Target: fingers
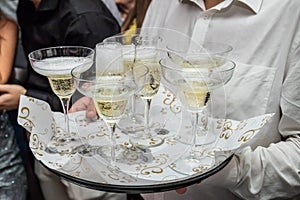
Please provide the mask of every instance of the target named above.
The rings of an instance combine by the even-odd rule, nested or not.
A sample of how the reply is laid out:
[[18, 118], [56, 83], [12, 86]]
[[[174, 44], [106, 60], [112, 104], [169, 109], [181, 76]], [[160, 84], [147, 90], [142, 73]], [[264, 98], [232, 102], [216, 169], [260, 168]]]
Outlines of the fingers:
[[2, 93], [0, 96], [0, 110], [6, 109], [4, 110], [10, 110], [17, 109], [19, 104], [19, 96], [18, 94], [16, 95], [8, 93]]
[[93, 102], [91, 98], [87, 97], [82, 97], [74, 103], [69, 111], [70, 113], [73, 112], [81, 111], [86, 110], [86, 117], [89, 118], [93, 119], [94, 118], [97, 116], [96, 110]]
[[96, 109], [94, 105], [93, 101], [90, 101], [90, 102], [87, 107], [86, 116], [87, 118], [91, 118], [91, 119], [96, 117], [97, 116]]
[[6, 84], [0, 84], [0, 93], [6, 93], [8, 90], [9, 89]]
[[182, 194], [186, 193], [187, 189], [188, 188], [179, 188], [181, 189], [177, 189], [176, 191], [178, 194]]
[[88, 105], [90, 102], [91, 101], [90, 98], [87, 97], [83, 97], [81, 98], [75, 102], [69, 110], [70, 114], [72, 112], [76, 112], [84, 110], [86, 110]]

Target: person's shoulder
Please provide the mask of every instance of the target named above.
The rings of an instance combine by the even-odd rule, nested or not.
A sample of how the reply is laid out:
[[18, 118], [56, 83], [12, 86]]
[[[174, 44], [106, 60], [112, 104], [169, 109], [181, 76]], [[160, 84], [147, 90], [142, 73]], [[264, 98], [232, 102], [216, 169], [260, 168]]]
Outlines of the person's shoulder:
[[151, 0], [150, 6], [159, 8], [162, 7], [169, 7], [167, 6], [173, 3], [181, 1], [179, 0]]
[[283, 8], [285, 13], [291, 17], [295, 19], [293, 20], [300, 20], [300, 0], [283, 0], [285, 1], [280, 0], [280, 3], [283, 4], [282, 7]]
[[295, 5], [300, 5], [300, 1], [298, 0], [286, 0], [286, 1], [291, 3]]
[[300, 9], [300, 1], [298, 0], [267, 0], [267, 2], [278, 5], [276, 6], [281, 6], [288, 10], [290, 9], [295, 10], [295, 9], [298, 10]]
[[101, 1], [103, 0], [68, 0], [69, 4], [69, 6], [71, 6], [77, 14], [81, 14], [91, 12], [96, 12], [100, 13], [107, 12], [107, 8], [103, 2]]
[[287, 18], [291, 18], [295, 19], [300, 17], [300, 15], [296, 15], [299, 13], [300, 13], [300, 0], [263, 0], [262, 3], [261, 9], [266, 11], [270, 13], [270, 15], [274, 16], [277, 15], [281, 18], [284, 19], [285, 17]]
[[291, 5], [289, 6], [296, 8], [294, 9], [300, 10], [300, 1], [298, 0], [289, 0], [289, 1]]
[[100, 26], [90, 27], [94, 31], [99, 31], [103, 32], [104, 29], [108, 28], [112, 30], [116, 30], [119, 32], [120, 27], [117, 21], [106, 6], [101, 0], [64, 0], [60, 2], [60, 9], [65, 17], [61, 18], [67, 22], [64, 24], [71, 24], [72, 27], [75, 24], [80, 24], [80, 26], [90, 26], [96, 23], [107, 27], [104, 28]]

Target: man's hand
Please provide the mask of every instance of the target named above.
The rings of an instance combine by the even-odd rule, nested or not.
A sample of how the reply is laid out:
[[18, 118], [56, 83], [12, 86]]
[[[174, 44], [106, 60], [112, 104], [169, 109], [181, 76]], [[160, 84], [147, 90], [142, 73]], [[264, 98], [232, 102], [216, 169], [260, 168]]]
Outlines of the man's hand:
[[126, 19], [127, 15], [131, 12], [132, 12], [133, 9], [135, 5], [136, 1], [134, 0], [115, 0], [115, 2], [117, 5], [119, 9], [123, 19]]
[[26, 91], [26, 90], [23, 86], [19, 85], [11, 84], [0, 84], [0, 110], [10, 110], [17, 109], [19, 105], [20, 95], [25, 95]]
[[97, 113], [92, 99], [88, 97], [82, 97], [73, 104], [69, 111], [71, 114], [71, 112], [75, 112], [79, 111], [86, 110], [86, 117], [92, 119], [97, 117]]

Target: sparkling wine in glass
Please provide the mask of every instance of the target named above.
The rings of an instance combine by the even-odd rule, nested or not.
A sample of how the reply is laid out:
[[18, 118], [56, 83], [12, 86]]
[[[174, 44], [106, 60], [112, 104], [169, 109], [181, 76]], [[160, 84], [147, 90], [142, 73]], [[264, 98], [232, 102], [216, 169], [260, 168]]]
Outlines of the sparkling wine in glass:
[[[83, 66], [88, 69], [92, 64], [94, 56], [94, 50], [90, 48], [86, 47], [76, 46], [58, 46], [56, 47], [52, 47], [41, 49], [31, 52], [28, 56], [32, 67], [36, 72], [48, 78], [52, 91], [57, 95], [61, 102], [63, 108], [65, 125], [65, 133], [63, 137], [58, 138], [54, 146], [49, 147], [52, 152], [59, 152], [55, 146], [58, 145], [62, 146], [68, 143], [76, 143], [77, 146], [82, 144], [83, 139], [81, 138], [71, 136], [69, 124], [68, 113], [69, 105], [71, 97], [75, 91], [74, 82], [71, 75], [71, 70], [77, 66]], [[68, 153], [76, 153], [75, 149], [74, 151]]]
[[120, 67], [117, 64], [113, 63], [100, 73], [98, 73], [94, 66], [81, 74], [82, 69], [79, 67], [72, 69], [72, 75], [75, 82], [75, 86], [78, 91], [84, 95], [92, 98], [98, 114], [106, 123], [111, 132], [110, 137], [111, 144], [101, 144], [97, 151], [100, 155], [110, 162], [111, 166], [115, 166], [116, 162], [122, 160], [124, 155], [124, 147], [117, 143], [115, 135], [116, 127], [117, 123], [123, 116], [125, 112], [128, 101], [134, 94], [142, 88], [146, 81], [146, 76], [148, 72], [148, 68], [144, 65], [136, 66], [134, 70], [130, 70], [126, 72], [119, 71]]
[[[186, 37], [180, 37], [180, 40], [176, 42], [171, 42], [166, 45], [166, 48], [168, 52], [168, 57], [174, 62], [183, 66], [187, 68], [195, 66], [199, 66], [196, 68], [201, 68], [210, 67], [207, 65], [211, 65], [211, 62], [215, 60], [217, 66], [220, 59], [227, 58], [233, 49], [232, 46], [224, 43], [212, 42], [207, 41], [199, 43], [194, 42], [190, 38]], [[211, 143], [215, 141], [215, 138], [213, 134], [208, 134], [207, 124], [208, 122], [208, 111], [206, 103], [202, 109], [201, 108], [200, 118], [197, 129], [197, 135], [198, 133], [196, 144], [201, 145]]]
[[[185, 64], [180, 64], [169, 58], [160, 59], [160, 63], [162, 67], [162, 73], [163, 77], [171, 88], [175, 91], [183, 105], [192, 115], [192, 142], [190, 151], [175, 162], [176, 170], [184, 174], [188, 172], [192, 172], [193, 168], [197, 168], [201, 159], [201, 155], [196, 147], [197, 129], [199, 114], [206, 105], [210, 97], [210, 93], [215, 89], [221, 87], [231, 79], [235, 66], [234, 62], [225, 58], [217, 57], [211, 57], [207, 60], [203, 59], [202, 61], [206, 65], [194, 65], [183, 59], [182, 60]], [[179, 55], [176, 59], [180, 59]]]
[[[122, 46], [123, 62], [124, 71], [127, 71], [132, 69], [134, 65], [136, 53], [135, 51], [136, 47], [134, 43], [134, 39], [139, 36], [137, 35], [139, 34], [126, 34], [122, 33], [110, 37], [103, 40], [103, 43], [118, 43]], [[128, 111], [119, 122], [118, 124], [118, 128], [119, 128], [124, 132], [128, 134], [133, 134], [137, 131], [139, 131], [143, 130], [143, 116], [140, 114], [136, 112], [136, 97], [134, 94], [130, 99], [130, 101], [128, 105]]]
[[144, 100], [145, 104], [144, 113], [144, 121], [143, 130], [138, 132], [132, 136], [131, 141], [134, 145], [142, 146], [147, 148], [159, 146], [163, 143], [163, 138], [158, 136], [156, 130], [153, 130], [150, 120], [150, 113], [151, 103], [153, 98], [158, 92], [160, 86], [161, 74], [161, 68], [159, 63], [160, 53], [160, 48], [162, 41], [160, 37], [156, 36], [141, 34], [134, 38], [135, 50], [135, 63], [140, 63], [144, 64], [149, 68], [149, 72], [147, 76], [147, 81], [144, 87], [139, 93], [140, 98]]

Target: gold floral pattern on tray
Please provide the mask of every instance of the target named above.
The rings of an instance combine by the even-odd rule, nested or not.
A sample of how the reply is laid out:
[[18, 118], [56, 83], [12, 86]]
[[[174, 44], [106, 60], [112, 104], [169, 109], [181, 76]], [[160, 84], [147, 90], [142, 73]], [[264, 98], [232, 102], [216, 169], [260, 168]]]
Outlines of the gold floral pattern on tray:
[[[189, 149], [192, 138], [188, 133], [191, 128], [190, 120], [181, 120], [186, 117], [186, 112], [182, 109], [181, 104], [171, 92], [162, 86], [153, 100], [153, 105], [151, 113], [153, 123], [158, 130], [163, 131], [160, 136], [164, 142], [162, 145], [147, 150], [143, 149], [136, 149], [129, 141], [129, 136], [117, 130], [116, 134], [117, 142], [124, 148], [128, 150], [126, 161], [119, 163], [113, 168], [100, 154], [85, 156], [78, 153], [74, 154], [70, 154], [66, 151], [73, 148], [67, 144], [65, 148], [66, 152], [53, 154], [46, 151], [47, 144], [51, 141], [53, 142], [58, 135], [65, 134], [62, 130], [64, 120], [62, 113], [52, 112], [48, 104], [40, 100], [25, 96], [21, 96], [18, 117], [18, 123], [31, 132], [30, 141], [30, 147], [35, 157], [48, 167], [63, 173], [82, 179], [99, 183], [121, 185], [150, 185], [173, 182], [189, 178], [213, 169], [232, 154], [235, 150], [246, 144], [255, 137], [261, 128], [266, 124], [273, 114], [268, 114], [252, 118], [241, 122], [228, 119], [210, 119], [213, 125], [213, 129], [218, 135], [217, 140], [201, 152], [203, 157], [203, 162], [186, 174], [177, 173], [174, 162]], [[109, 133], [106, 126], [102, 120], [86, 120], [84, 111], [69, 114], [72, 136], [87, 139], [91, 147], [100, 146], [109, 142]], [[130, 154], [133, 152], [144, 152], [143, 163], [139, 159], [139, 154]], [[184, 138], [186, 142], [182, 142], [176, 138]]]

